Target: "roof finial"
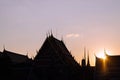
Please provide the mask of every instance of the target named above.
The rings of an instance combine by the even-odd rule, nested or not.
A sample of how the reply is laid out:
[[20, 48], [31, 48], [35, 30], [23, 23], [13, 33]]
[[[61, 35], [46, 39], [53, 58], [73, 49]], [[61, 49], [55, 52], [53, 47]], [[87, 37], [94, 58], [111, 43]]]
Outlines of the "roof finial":
[[50, 31], [48, 30], [47, 36], [50, 37]]
[[104, 52], [105, 54], [106, 50], [104, 47]]
[[55, 37], [58, 37], [57, 30], [57, 28], [55, 32]]
[[26, 55], [28, 58], [28, 51]]
[[36, 57], [32, 56], [32, 60]]
[[51, 30], [51, 36], [53, 36], [52, 29]]
[[64, 41], [63, 36], [61, 36], [61, 41], [65, 42]]
[[36, 50], [37, 55], [38, 54], [38, 50]]
[[48, 31], [46, 34], [46, 37], [50, 37], [48, 35]]
[[95, 59], [97, 57], [95, 53], [94, 54]]
[[107, 56], [108, 56], [105, 48], [104, 49], [104, 55]]
[[5, 45], [3, 45], [3, 51], [5, 51]]

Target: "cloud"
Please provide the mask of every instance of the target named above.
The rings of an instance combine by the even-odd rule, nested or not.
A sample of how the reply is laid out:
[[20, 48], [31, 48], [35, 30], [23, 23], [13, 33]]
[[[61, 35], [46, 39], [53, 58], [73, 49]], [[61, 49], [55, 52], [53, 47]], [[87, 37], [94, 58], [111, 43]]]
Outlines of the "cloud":
[[72, 34], [67, 34], [66, 37], [69, 38], [76, 38], [80, 36], [81, 35], [77, 34], [71, 33]]

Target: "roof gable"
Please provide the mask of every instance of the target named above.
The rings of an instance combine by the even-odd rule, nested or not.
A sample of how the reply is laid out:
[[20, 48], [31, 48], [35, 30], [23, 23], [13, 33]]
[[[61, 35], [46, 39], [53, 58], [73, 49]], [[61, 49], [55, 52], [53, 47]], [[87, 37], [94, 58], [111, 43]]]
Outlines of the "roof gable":
[[[54, 54], [59, 56], [60, 55], [66, 55], [71, 56], [71, 55], [66, 47], [63, 42], [64, 41], [61, 41], [57, 39], [52, 36], [48, 36], [50, 37], [47, 37], [45, 41], [37, 54], [35, 58], [35, 59], [39, 59], [37, 58], [41, 55], [46, 55], [46, 54], [49, 55], [50, 53], [54, 53]], [[48, 53], [49, 54], [47, 54], [47, 53]]]
[[[54, 62], [56, 62], [55, 65], [58, 63], [59, 63], [69, 66], [73, 67], [77, 66], [78, 68], [79, 65], [75, 60], [71, 54], [68, 50], [63, 42], [64, 41], [61, 41], [57, 39], [52, 36], [48, 36], [50, 37], [47, 37], [45, 41], [37, 54], [35, 58], [35, 60], [40, 61], [42, 61], [43, 59], [43, 63], [46, 63], [47, 64], [51, 62], [54, 64]], [[38, 62], [41, 64], [42, 62]]]
[[28, 60], [28, 57], [24, 55], [18, 54], [20, 53], [15, 53], [10, 51], [5, 50], [3, 51], [3, 55], [4, 55], [8, 56], [13, 63], [20, 63], [24, 62]]

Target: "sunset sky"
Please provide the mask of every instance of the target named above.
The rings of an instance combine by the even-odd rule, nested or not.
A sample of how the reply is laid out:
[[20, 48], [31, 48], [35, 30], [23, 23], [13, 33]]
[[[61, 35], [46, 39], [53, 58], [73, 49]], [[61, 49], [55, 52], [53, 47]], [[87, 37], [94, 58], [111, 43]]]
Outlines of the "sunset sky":
[[3, 51], [3, 47], [4, 45], [7, 50], [27, 55], [27, 52], [29, 56], [35, 56], [36, 52], [36, 50], [39, 50], [43, 43], [46, 37], [46, 33], [50, 32], [52, 30], [53, 33], [55, 37], [61, 40], [63, 38], [64, 41], [68, 49], [79, 63], [83, 57], [84, 47], [89, 50], [91, 65], [94, 65], [94, 55], [99, 53], [104, 50], [104, 47], [106, 49], [109, 54], [120, 55], [120, 0], [0, 0], [0, 51]]

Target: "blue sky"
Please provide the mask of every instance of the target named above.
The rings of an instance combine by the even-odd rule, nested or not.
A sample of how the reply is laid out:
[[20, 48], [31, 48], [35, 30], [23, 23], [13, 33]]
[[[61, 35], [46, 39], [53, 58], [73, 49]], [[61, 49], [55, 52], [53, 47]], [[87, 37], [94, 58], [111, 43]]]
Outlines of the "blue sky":
[[16, 52], [20, 53], [25, 54], [28, 52], [30, 56], [32, 56], [36, 54], [36, 50], [39, 50], [46, 37], [46, 33], [47, 33], [52, 30], [54, 36], [61, 40], [62, 36], [67, 47], [72, 53], [75, 57], [78, 62], [82, 59], [83, 56], [84, 46], [88, 49], [90, 54], [91, 60], [91, 64], [94, 65], [94, 54], [96, 54], [103, 50], [105, 48], [113, 54], [120, 54], [120, 48], [119, 50], [120, 42], [120, 34], [120, 0], [0, 0], [0, 48], [1, 52], [3, 49], [3, 45], [5, 45], [6, 49]]

